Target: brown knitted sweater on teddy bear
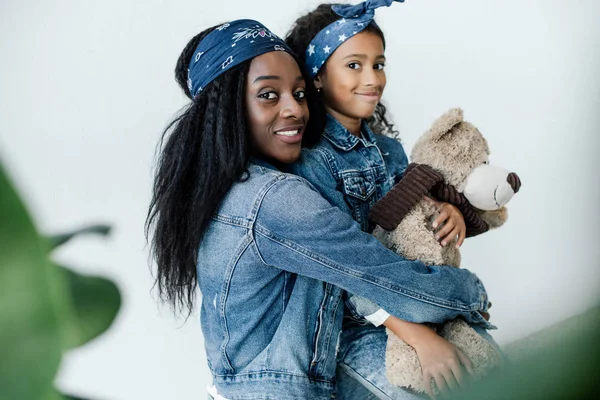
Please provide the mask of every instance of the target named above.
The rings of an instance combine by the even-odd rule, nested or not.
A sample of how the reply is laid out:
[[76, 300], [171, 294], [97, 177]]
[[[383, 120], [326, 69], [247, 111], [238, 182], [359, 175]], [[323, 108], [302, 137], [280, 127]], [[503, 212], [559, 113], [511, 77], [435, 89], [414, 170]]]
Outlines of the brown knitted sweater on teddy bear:
[[372, 208], [369, 216], [370, 220], [388, 231], [394, 230], [410, 210], [425, 196], [431, 197], [438, 201], [450, 203], [458, 208], [464, 217], [467, 237], [476, 236], [489, 230], [489, 225], [481, 218], [479, 214], [462, 193], [458, 192], [454, 186], [446, 184], [442, 175], [428, 165], [412, 163], [407, 167], [403, 179], [399, 182], [380, 200]]

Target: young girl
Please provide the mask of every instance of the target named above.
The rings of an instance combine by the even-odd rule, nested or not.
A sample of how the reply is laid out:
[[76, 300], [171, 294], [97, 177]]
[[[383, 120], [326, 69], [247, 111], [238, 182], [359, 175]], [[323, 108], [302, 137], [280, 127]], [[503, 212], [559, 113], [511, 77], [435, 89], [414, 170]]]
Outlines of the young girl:
[[[385, 42], [383, 34], [373, 20], [374, 9], [382, 5], [390, 5], [392, 1], [366, 1], [355, 6], [322, 4], [313, 11], [298, 19], [285, 40], [299, 56], [307, 71], [313, 78], [327, 112], [327, 121], [323, 136], [315, 147], [303, 150], [301, 160], [293, 165], [290, 171], [306, 178], [334, 205], [352, 216], [366, 233], [374, 228], [368, 219], [371, 206], [385, 195], [401, 177], [407, 165], [407, 158], [400, 142], [396, 139], [373, 133], [368, 122], [384, 133], [394, 133], [380, 100], [386, 84], [384, 48]], [[349, 295], [349, 309], [359, 316], [363, 316], [375, 326], [385, 325], [415, 349], [420, 361], [425, 381], [433, 379], [442, 392], [462, 384], [464, 375], [461, 364], [469, 369], [469, 362], [462, 352], [424, 325], [411, 324], [392, 316], [375, 304], [358, 296]], [[386, 338], [384, 330], [347, 323], [342, 336], [339, 374], [348, 374], [383, 398], [397, 398], [398, 389], [389, 384], [385, 378], [383, 362]], [[466, 232], [464, 220], [457, 208], [449, 204], [440, 204], [440, 214], [433, 226], [444, 225], [436, 234], [442, 245], [461, 246]], [[491, 339], [483, 329], [478, 329], [486, 338]]]
[[[190, 40], [177, 62], [176, 78], [193, 101], [164, 133], [146, 229], [152, 232], [152, 251], [157, 264], [156, 282], [162, 298], [176, 307], [192, 308], [197, 284], [202, 294], [201, 319], [207, 359], [214, 383], [213, 393], [224, 399], [330, 399], [336, 390], [336, 346], [342, 327], [344, 289], [370, 299], [395, 315], [414, 322], [439, 322], [460, 316], [475, 323], [488, 306], [486, 291], [476, 276], [461, 268], [428, 267], [417, 261], [408, 261], [385, 248], [345, 213], [334, 207], [303, 179], [276, 169], [299, 159], [302, 143], [313, 144], [322, 128], [307, 125], [312, 92], [288, 46], [257, 21], [237, 20], [206, 30]], [[439, 286], [453, 299], [451, 304], [435, 296]]]

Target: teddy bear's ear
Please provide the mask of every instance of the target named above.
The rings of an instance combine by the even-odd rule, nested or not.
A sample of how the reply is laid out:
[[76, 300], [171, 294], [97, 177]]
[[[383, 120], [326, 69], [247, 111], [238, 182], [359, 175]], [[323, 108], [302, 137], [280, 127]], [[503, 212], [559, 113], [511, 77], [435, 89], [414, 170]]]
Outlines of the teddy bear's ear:
[[463, 113], [462, 109], [458, 108], [453, 108], [444, 114], [434, 122], [430, 129], [430, 133], [433, 138], [437, 140], [442, 137], [447, 133], [451, 131], [452, 128], [458, 124], [463, 121]]

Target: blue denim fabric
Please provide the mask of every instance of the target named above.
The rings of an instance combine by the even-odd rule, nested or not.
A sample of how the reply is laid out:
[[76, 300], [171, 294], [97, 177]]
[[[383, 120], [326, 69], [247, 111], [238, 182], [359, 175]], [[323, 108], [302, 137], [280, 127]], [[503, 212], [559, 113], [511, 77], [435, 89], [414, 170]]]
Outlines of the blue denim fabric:
[[410, 390], [401, 388], [390, 384], [385, 375], [385, 355], [387, 336], [384, 327], [376, 327], [371, 325], [361, 326], [349, 324], [344, 326], [342, 333], [338, 355], [338, 364], [337, 377], [338, 381], [337, 396], [338, 400], [351, 399], [372, 399], [417, 400], [427, 399], [427, 396], [420, 395]]
[[364, 121], [361, 129], [362, 137], [359, 138], [349, 133], [339, 122], [327, 114], [327, 123], [321, 139], [313, 148], [303, 148], [300, 160], [290, 166], [288, 171], [305, 178], [331, 203], [352, 216], [365, 232], [372, 232], [374, 225], [369, 222], [368, 217], [372, 205], [384, 196], [401, 178], [408, 164], [408, 159], [402, 146], [398, 140], [373, 133]]
[[[386, 194], [401, 178], [408, 164], [408, 159], [402, 145], [398, 140], [381, 135], [375, 135], [363, 120], [361, 128], [361, 138], [354, 136], [332, 116], [328, 115], [323, 137], [314, 147], [303, 149], [300, 160], [289, 167], [289, 172], [302, 176], [315, 186], [328, 201], [353, 217], [365, 232], [372, 232], [374, 225], [369, 222], [368, 217], [372, 206]], [[355, 318], [360, 319], [374, 313], [381, 308], [372, 301], [349, 294], [347, 303]]]
[[346, 301], [346, 305], [351, 313], [351, 316], [360, 321], [364, 317], [371, 315], [381, 309], [378, 305], [371, 301], [363, 297], [349, 294]]
[[232, 186], [208, 228], [199, 249], [197, 275], [202, 298], [201, 321], [209, 367], [219, 394], [229, 399], [330, 399], [335, 389], [337, 343], [342, 329], [344, 291], [349, 291], [373, 300], [398, 317], [415, 322], [440, 322], [461, 316], [471, 322], [485, 324], [477, 310], [488, 310], [488, 300], [484, 287], [475, 275], [466, 270], [446, 267], [428, 267], [417, 261], [408, 261], [382, 246], [373, 236], [362, 231], [349, 215], [332, 206], [305, 180], [297, 176], [281, 173], [263, 162], [255, 161], [249, 165], [247, 179]]

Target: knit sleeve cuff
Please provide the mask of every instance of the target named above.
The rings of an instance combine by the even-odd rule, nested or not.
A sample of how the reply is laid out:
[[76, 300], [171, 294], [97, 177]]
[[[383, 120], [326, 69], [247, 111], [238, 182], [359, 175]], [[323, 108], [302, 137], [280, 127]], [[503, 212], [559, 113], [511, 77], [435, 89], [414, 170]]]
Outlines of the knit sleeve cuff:
[[364, 317], [364, 318], [375, 326], [378, 327], [384, 323], [390, 316], [389, 312], [388, 314], [384, 309], [380, 309], [374, 313]]
[[443, 181], [443, 176], [438, 172], [426, 165], [422, 164], [411, 164], [407, 169], [403, 178], [380, 200], [372, 207], [369, 217], [371, 221], [389, 231], [394, 230], [406, 215], [429, 191], [436, 183]]

